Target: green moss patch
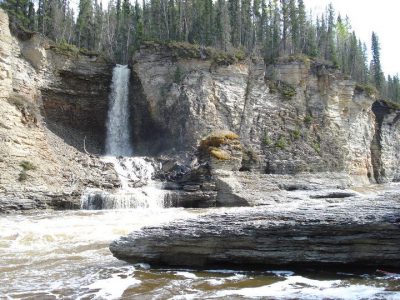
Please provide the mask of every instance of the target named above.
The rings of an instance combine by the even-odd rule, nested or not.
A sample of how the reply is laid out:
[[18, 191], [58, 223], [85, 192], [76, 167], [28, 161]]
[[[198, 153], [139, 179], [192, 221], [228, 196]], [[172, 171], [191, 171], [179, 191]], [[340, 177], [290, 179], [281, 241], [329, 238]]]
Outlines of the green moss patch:
[[36, 170], [37, 168], [34, 164], [28, 161], [22, 161], [20, 164], [20, 165], [25, 171], [32, 170]]
[[205, 47], [198, 44], [193, 44], [184, 42], [170, 41], [165, 42], [161, 41], [144, 41], [142, 44], [143, 47], [153, 49], [160, 51], [165, 49], [171, 51], [176, 58], [187, 59], [200, 59], [211, 60], [213, 64], [218, 65], [229, 65], [245, 60], [246, 56], [245, 52], [240, 49], [235, 49], [228, 52], [219, 50], [215, 48], [211, 47]]
[[270, 93], [275, 93], [279, 92], [283, 99], [286, 100], [291, 100], [296, 94], [297, 93], [295, 88], [291, 85], [285, 82], [281, 81], [277, 80], [279, 81], [270, 81], [269, 86]]
[[361, 94], [359, 93], [364, 93], [371, 97], [373, 96], [377, 96], [379, 93], [377, 89], [373, 86], [369, 84], [359, 84], [359, 83], [355, 85], [355, 92]]

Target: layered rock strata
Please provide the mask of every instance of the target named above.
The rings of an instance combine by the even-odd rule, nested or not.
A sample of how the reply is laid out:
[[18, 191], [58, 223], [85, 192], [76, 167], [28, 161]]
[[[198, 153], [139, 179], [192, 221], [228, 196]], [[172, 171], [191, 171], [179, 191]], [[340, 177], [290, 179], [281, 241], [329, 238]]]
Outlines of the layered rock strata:
[[[97, 187], [105, 189], [112, 189], [120, 184], [111, 164], [102, 163], [96, 155], [87, 155], [83, 149], [86, 143], [86, 150], [97, 153], [99, 143], [92, 137], [101, 136], [107, 100], [107, 90], [111, 76], [109, 64], [93, 58], [77, 54], [73, 56], [57, 51], [54, 44], [38, 34], [29, 35], [22, 41], [11, 34], [7, 15], [0, 9], [0, 170], [0, 212], [15, 210], [54, 208], [79, 208], [80, 198], [86, 187]], [[63, 103], [57, 102], [62, 95]], [[63, 123], [62, 118], [69, 119]]]
[[[266, 67], [262, 61], [257, 59], [221, 64], [210, 58], [190, 57], [180, 55], [178, 50], [168, 46], [144, 46], [134, 58], [133, 73], [140, 88], [142, 100], [147, 103], [148, 119], [162, 129], [163, 134], [157, 137], [162, 143], [165, 151], [191, 150], [197, 146], [198, 141], [215, 130], [230, 130], [240, 135], [243, 144], [259, 158], [259, 163], [253, 166], [253, 171], [280, 174], [294, 174], [303, 172], [344, 171], [350, 175], [354, 183], [365, 184], [374, 181], [370, 148], [375, 131], [375, 117], [371, 109], [374, 98], [355, 88], [355, 83], [348, 79], [328, 65], [306, 60], [298, 60], [282, 59], [272, 66]], [[146, 137], [137, 135], [135, 144], [146, 144]]]
[[175, 221], [166, 225], [150, 227], [134, 232], [111, 243], [110, 249], [115, 257], [132, 263], [145, 262], [155, 266], [166, 266], [200, 268], [221, 266], [228, 267], [257, 267], [291, 265], [355, 265], [400, 268], [400, 256], [400, 216], [399, 195], [397, 191], [365, 195], [355, 195], [351, 193], [320, 192], [298, 193], [288, 202], [282, 197], [256, 208], [225, 208], [209, 212], [192, 219]]

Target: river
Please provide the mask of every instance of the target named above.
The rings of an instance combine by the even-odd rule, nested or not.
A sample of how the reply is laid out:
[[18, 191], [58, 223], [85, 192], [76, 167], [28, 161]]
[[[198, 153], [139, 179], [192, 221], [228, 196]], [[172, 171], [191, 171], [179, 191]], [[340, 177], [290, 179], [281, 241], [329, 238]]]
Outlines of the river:
[[111, 241], [134, 230], [139, 230], [144, 226], [156, 225], [179, 218], [193, 217], [208, 212], [204, 210], [170, 208], [172, 209], [141, 209], [86, 211], [82, 210], [35, 212], [31, 214], [7, 215], [0, 216], [0, 299], [247, 299], [251, 298], [264, 299], [400, 299], [400, 276], [395, 274], [384, 275], [375, 273], [367, 274], [358, 271], [348, 272], [337, 272], [308, 269], [299, 271], [285, 270], [266, 270], [256, 271], [154, 269], [145, 264], [132, 265], [115, 259], [107, 248]]

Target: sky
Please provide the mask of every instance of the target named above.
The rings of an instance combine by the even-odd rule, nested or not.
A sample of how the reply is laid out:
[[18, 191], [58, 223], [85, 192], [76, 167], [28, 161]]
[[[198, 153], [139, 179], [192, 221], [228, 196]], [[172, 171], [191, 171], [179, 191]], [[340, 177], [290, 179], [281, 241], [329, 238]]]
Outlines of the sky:
[[398, 0], [307, 0], [303, 0], [307, 9], [312, 9], [314, 14], [319, 14], [325, 11], [326, 6], [331, 2], [336, 12], [340, 12], [342, 17], [349, 16], [351, 24], [357, 35], [362, 41], [366, 43], [368, 48], [370, 49], [372, 31], [376, 32], [378, 36], [381, 48], [380, 54], [382, 67], [385, 75], [394, 75], [400, 72], [400, 1]]

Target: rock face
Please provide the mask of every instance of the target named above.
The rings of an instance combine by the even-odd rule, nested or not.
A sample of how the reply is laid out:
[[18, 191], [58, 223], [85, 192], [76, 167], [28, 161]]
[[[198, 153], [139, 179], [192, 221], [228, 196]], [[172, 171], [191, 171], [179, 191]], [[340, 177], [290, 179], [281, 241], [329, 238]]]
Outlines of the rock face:
[[[273, 175], [280, 174], [287, 186], [300, 186], [310, 184], [325, 174], [330, 174], [320, 185], [330, 186], [329, 180], [346, 182], [345, 186], [398, 180], [400, 176], [398, 109], [381, 106], [377, 101], [372, 112], [374, 99], [328, 64], [286, 57], [267, 67], [257, 56], [244, 60], [205, 55], [200, 47], [179, 45], [163, 45], [152, 43], [143, 46], [134, 57], [130, 85], [130, 107], [132, 142], [136, 155], [163, 155], [159, 160], [164, 164], [156, 178], [166, 181], [164, 185], [168, 191], [165, 205], [190, 207], [262, 205], [269, 197], [262, 188], [285, 190], [277, 185]], [[79, 197], [86, 188], [96, 188], [112, 192], [119, 184], [112, 166], [99, 160], [103, 147], [112, 65], [100, 56], [81, 53], [78, 49], [57, 45], [38, 34], [27, 34], [21, 40], [11, 34], [6, 13], [0, 11], [0, 168], [5, 171], [0, 174], [0, 212], [10, 208], [79, 207]], [[199, 142], [211, 133], [227, 130], [238, 134], [240, 147], [224, 145], [218, 149], [212, 149], [219, 157], [200, 158]], [[300, 177], [307, 178], [308, 182], [296, 183]]]
[[171, 266], [203, 268], [212, 266], [241, 267], [315, 264], [320, 265], [341, 265], [345, 264], [381, 267], [386, 266], [400, 268], [400, 209], [398, 192], [393, 191], [375, 196], [353, 196], [343, 193], [310, 194], [304, 195], [297, 192], [297, 200], [286, 201], [282, 198], [278, 201], [272, 201], [266, 206], [254, 208], [221, 209], [192, 219], [177, 221], [158, 227], [150, 227], [134, 232], [111, 243], [110, 249], [115, 257], [132, 263], [145, 262], [157, 266]]
[[[291, 174], [303, 172], [344, 171], [350, 175], [354, 183], [368, 183], [374, 180], [370, 147], [375, 131], [375, 117], [371, 109], [374, 99], [355, 88], [355, 83], [345, 78], [329, 66], [307, 61], [291, 61], [283, 59], [273, 66], [266, 68], [262, 61], [255, 59], [221, 66], [211, 59], [188, 58], [182, 57], [170, 46], [144, 46], [135, 57], [133, 73], [140, 87], [142, 98], [142, 107], [145, 100], [149, 112], [148, 119], [164, 132], [158, 138], [162, 140], [164, 150], [187, 150], [197, 146], [198, 141], [206, 135], [216, 130], [230, 130], [240, 135], [243, 144], [261, 158], [256, 170], [264, 173]], [[134, 144], [146, 144], [146, 137], [136, 135]]]
[[[111, 165], [102, 162], [94, 155], [88, 155], [83, 152], [84, 137], [87, 131], [95, 133], [87, 134], [86, 149], [92, 152], [97, 152], [99, 142], [92, 137], [102, 136], [102, 131], [104, 114], [107, 110], [107, 92], [102, 88], [111, 78], [110, 66], [81, 55], [69, 57], [58, 52], [50, 42], [36, 33], [24, 40], [20, 40], [10, 34], [7, 15], [0, 8], [0, 170], [0, 211], [51, 208], [79, 208], [81, 195], [86, 187], [93, 187], [111, 189], [120, 184]], [[81, 78], [80, 84], [76, 84], [75, 77]], [[61, 121], [68, 115], [68, 122]]]
[[378, 101], [373, 105], [373, 109], [376, 116], [377, 124], [373, 142], [371, 146], [371, 152], [373, 153], [374, 175], [377, 181], [377, 182], [383, 183], [381, 182], [400, 181], [400, 168], [399, 164], [400, 158], [400, 146], [399, 142], [400, 134], [400, 110], [383, 101]]

